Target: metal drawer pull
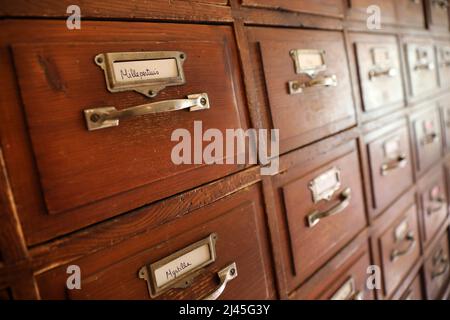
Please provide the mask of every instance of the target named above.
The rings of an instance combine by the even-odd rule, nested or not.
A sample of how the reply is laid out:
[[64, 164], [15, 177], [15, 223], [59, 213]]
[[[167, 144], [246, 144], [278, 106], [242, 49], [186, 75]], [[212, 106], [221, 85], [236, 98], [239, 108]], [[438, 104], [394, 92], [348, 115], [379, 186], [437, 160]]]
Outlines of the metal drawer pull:
[[410, 232], [406, 235], [405, 240], [409, 242], [409, 244], [407, 248], [403, 250], [396, 249], [392, 251], [391, 256], [391, 261], [395, 261], [398, 258], [405, 255], [409, 254], [413, 249], [415, 247], [416, 241], [412, 232]]
[[188, 95], [186, 99], [178, 99], [155, 102], [141, 105], [122, 110], [118, 110], [114, 107], [104, 107], [84, 110], [85, 119], [89, 131], [111, 127], [119, 125], [119, 120], [125, 118], [149, 114], [167, 112], [185, 109], [189, 109], [189, 111], [195, 111], [209, 109], [210, 107], [208, 96], [206, 93], [196, 94]]
[[429, 133], [431, 134], [427, 134], [422, 140], [422, 145], [426, 145], [431, 144], [438, 141], [439, 139], [438, 134], [436, 133]]
[[384, 76], [390, 77], [394, 77], [397, 76], [397, 69], [393, 68], [386, 68], [388, 69], [380, 70], [373, 69], [369, 71], [369, 79], [371, 80], [374, 78]]
[[438, 212], [443, 208], [446, 202], [446, 199], [442, 196], [439, 197], [433, 200], [430, 202], [438, 204], [436, 206], [432, 206], [427, 208], [427, 211], [428, 215], [432, 215], [433, 213]]
[[432, 279], [433, 279], [440, 276], [444, 274], [448, 271], [449, 267], [448, 258], [445, 256], [443, 256], [439, 261], [440, 264], [443, 265], [445, 265], [438, 271], [433, 271], [431, 277], [432, 275]]
[[430, 62], [426, 63], [424, 63], [416, 65], [414, 68], [416, 70], [434, 70], [435, 68], [435, 67], [434, 63]]
[[449, 6], [448, 0], [432, 0], [432, 4], [439, 7], [441, 9], [447, 9]]
[[349, 206], [351, 198], [351, 190], [350, 188], [346, 188], [340, 195], [340, 201], [337, 205], [333, 207], [328, 210], [322, 212], [318, 211], [315, 211], [307, 216], [308, 227], [313, 228], [321, 219], [338, 214]]
[[397, 158], [390, 161], [381, 165], [381, 175], [384, 176], [388, 175], [389, 172], [400, 168], [404, 168], [407, 164], [407, 158], [405, 154], [400, 154]]
[[294, 81], [289, 81], [288, 86], [289, 84], [289, 94], [295, 94], [303, 92], [303, 88], [304, 89], [312, 87], [336, 87], [337, 85], [337, 76], [335, 75], [330, 75], [332, 76], [327, 76], [319, 77], [312, 79], [306, 82]]
[[219, 298], [225, 289], [229, 281], [233, 280], [234, 279], [238, 276], [237, 271], [236, 263], [234, 261], [233, 263], [221, 270], [217, 273], [220, 280], [220, 285], [211, 293], [202, 298], [202, 300], [215, 300]]

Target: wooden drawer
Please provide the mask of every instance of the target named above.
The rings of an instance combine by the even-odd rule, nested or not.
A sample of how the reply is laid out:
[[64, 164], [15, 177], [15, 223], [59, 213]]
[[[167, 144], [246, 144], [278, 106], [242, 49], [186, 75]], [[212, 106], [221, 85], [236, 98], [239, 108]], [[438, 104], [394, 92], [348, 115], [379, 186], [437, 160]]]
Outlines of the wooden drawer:
[[427, 11], [427, 24], [430, 29], [440, 29], [444, 31], [448, 31], [449, 27], [448, 0], [425, 0], [426, 7]]
[[320, 157], [309, 155], [305, 158], [304, 151], [282, 158], [281, 162], [293, 164], [284, 173], [273, 178], [274, 192], [276, 194], [277, 214], [281, 228], [280, 232], [285, 240], [282, 245], [282, 251], [285, 258], [283, 262], [283, 272], [289, 293], [305, 280], [361, 231], [367, 225], [364, 207], [362, 186], [359, 161], [355, 141], [351, 142], [325, 153], [321, 153]]
[[275, 128], [280, 128], [280, 151], [285, 152], [345, 129], [355, 124], [355, 111], [352, 98], [348, 66], [342, 32], [336, 32], [287, 29], [261, 28], [248, 28], [250, 44], [252, 48], [254, 61], [261, 61], [260, 69], [255, 70], [256, 76], [262, 82], [261, 87], [267, 88], [267, 98], [262, 96], [260, 101], [268, 101], [271, 117], [271, 125]]
[[448, 89], [450, 86], [450, 43], [446, 42], [439, 42], [436, 46], [439, 77], [439, 83], [441, 89]]
[[359, 84], [362, 97], [362, 104], [364, 112], [372, 112], [383, 108], [395, 106], [404, 106], [403, 84], [401, 74], [400, 59], [397, 41], [395, 37], [387, 36], [378, 36], [363, 34], [351, 34], [350, 38], [354, 46], [355, 54], [358, 68]]
[[423, 235], [422, 240], [425, 242], [429, 242], [436, 234], [446, 220], [448, 214], [447, 195], [443, 171], [442, 167], [438, 167], [434, 172], [428, 174], [418, 183], [419, 197], [421, 204], [423, 224]]
[[442, 134], [444, 141], [444, 146], [447, 152], [450, 150], [450, 102], [448, 102], [450, 98], [450, 96], [446, 96], [438, 102], [440, 111], [440, 115], [442, 127]]
[[[146, 273], [152, 286], [152, 298], [161, 299], [198, 299], [214, 291], [222, 279], [218, 273], [226, 267], [235, 264], [229, 274], [231, 278], [220, 297], [224, 299], [274, 299], [274, 294], [265, 221], [260, 185], [255, 185], [224, 198], [195, 211], [181, 219], [130, 238], [118, 244], [63, 265], [37, 276], [37, 280], [42, 299], [150, 299], [146, 279], [140, 278]], [[82, 271], [81, 290], [66, 290], [67, 265], [78, 265]], [[212, 235], [216, 238], [213, 242], [197, 243], [208, 238]], [[166, 211], [165, 204], [161, 202], [160, 209]], [[188, 288], [173, 288], [185, 284]], [[83, 246], [84, 241], [77, 246]], [[102, 234], [103, 237], [111, 236]]]
[[420, 238], [417, 211], [413, 192], [411, 191], [404, 195], [383, 214], [376, 222], [372, 238], [372, 249], [375, 256], [375, 263], [381, 267], [383, 278], [383, 287], [379, 294], [379, 298], [384, 299], [391, 297], [394, 292], [412, 270], [413, 266], [418, 260], [421, 252], [420, 247]]
[[424, 300], [424, 296], [422, 282], [422, 278], [420, 274], [421, 273], [419, 273], [408, 287], [402, 294], [399, 298], [398, 300]]
[[438, 110], [433, 106], [425, 108], [426, 110], [414, 114], [411, 118], [412, 127], [414, 138], [413, 146], [416, 157], [416, 171], [419, 176], [429, 168], [437, 161], [440, 160], [442, 149], [441, 127]]
[[424, 40], [412, 39], [405, 42], [405, 50], [409, 80], [409, 93], [410, 97], [415, 98], [432, 94], [437, 89], [438, 83], [434, 47], [431, 43]]
[[[173, 136], [175, 130], [181, 128], [194, 137], [194, 121], [202, 121], [195, 131], [217, 128], [225, 135], [225, 129], [247, 128], [247, 122], [233, 33], [231, 27], [154, 23], [133, 23], [133, 28], [127, 23], [85, 22], [81, 31], [69, 34], [64, 25], [56, 22], [24, 22], [19, 27], [14, 24], [7, 27], [22, 29], [24, 37], [20, 31], [15, 39], [9, 39], [16, 68], [28, 126], [45, 204], [44, 212], [37, 218], [33, 207], [32, 217], [24, 217], [28, 226], [33, 219], [32, 231], [26, 228], [26, 232], [41, 232], [37, 239], [41, 241], [73, 230], [218, 178], [240, 169], [243, 165], [205, 165], [203, 160], [189, 157], [192, 164], [177, 164], [171, 158], [173, 149], [181, 140], [180, 136]], [[108, 92], [104, 72], [96, 63], [108, 66], [108, 62], [117, 59], [121, 63], [120, 57], [105, 56], [93, 61], [97, 54], [110, 52], [150, 52], [155, 55], [150, 61], [172, 61], [171, 65], [155, 71], [170, 77], [173, 72], [180, 74], [184, 71], [185, 83], [174, 81], [153, 99], [144, 95], [156, 92], [163, 83], [159, 82], [147, 91], [140, 87], [135, 91]], [[96, 114], [99, 119], [102, 111], [85, 116], [83, 110], [113, 105], [119, 110], [153, 102], [168, 101], [165, 106], [174, 107], [178, 100], [198, 93], [207, 93], [210, 108], [193, 112], [186, 110], [148, 114], [121, 120], [118, 126], [89, 131], [87, 125]], [[129, 87], [110, 81], [109, 91], [124, 90]], [[53, 35], [49, 41], [39, 41], [33, 38], [35, 34]], [[135, 67], [119, 66], [129, 71], [124, 77], [129, 77]], [[166, 54], [173, 57], [169, 59], [155, 59]], [[206, 97], [201, 103], [208, 104]]]
[[330, 261], [318, 272], [299, 289], [294, 292], [289, 299], [314, 300], [374, 300], [374, 291], [369, 289], [366, 284], [368, 275], [367, 271], [371, 265], [369, 249], [366, 243], [358, 248], [349, 248], [355, 246], [351, 243], [343, 252]]
[[242, 5], [244, 6], [262, 8], [277, 9], [281, 9], [296, 12], [308, 13], [313, 14], [336, 17], [343, 17], [344, 9], [342, 0], [321, 0], [317, 1], [299, 0], [294, 1], [290, 0], [242, 0]]
[[348, 0], [349, 5], [348, 18], [354, 20], [362, 20], [366, 21], [368, 17], [367, 9], [371, 6], [375, 6], [379, 7], [382, 15], [382, 23], [387, 23], [391, 24], [396, 22], [395, 5], [393, 0]]
[[422, 0], [395, 0], [396, 9], [397, 23], [403, 25], [407, 26], [425, 28], [425, 22], [424, 5]]
[[424, 265], [425, 271], [426, 286], [427, 294], [428, 299], [433, 300], [441, 298], [442, 292], [445, 288], [448, 282], [449, 276], [449, 243], [447, 231], [439, 241], [436, 246], [432, 251], [425, 261]]
[[370, 179], [372, 191], [371, 212], [371, 216], [376, 216], [392, 203], [401, 194], [413, 184], [412, 159], [410, 148], [408, 129], [404, 121], [386, 125], [382, 128], [375, 131], [371, 132], [364, 137], [369, 165]]

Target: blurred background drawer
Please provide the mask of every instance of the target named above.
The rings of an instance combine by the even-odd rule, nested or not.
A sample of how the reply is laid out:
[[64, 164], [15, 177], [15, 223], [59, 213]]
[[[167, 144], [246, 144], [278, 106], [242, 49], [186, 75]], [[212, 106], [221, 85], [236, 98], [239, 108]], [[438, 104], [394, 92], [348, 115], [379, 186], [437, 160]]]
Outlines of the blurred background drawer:
[[449, 242], [447, 229], [445, 233], [425, 261], [424, 265], [425, 271], [426, 286], [427, 294], [427, 298], [431, 300], [439, 299], [443, 293], [443, 291], [448, 283], [449, 277]]
[[[129, 23], [91, 22], [86, 21], [82, 30], [68, 40], [66, 31], [61, 32], [59, 24], [48, 22], [23, 23], [20, 28], [32, 28], [33, 32], [55, 34], [50, 42], [34, 42], [30, 38], [17, 37], [12, 44], [13, 52], [31, 140], [48, 215], [41, 217], [34, 229], [45, 230], [55, 220], [58, 228], [39, 238], [46, 239], [90, 224], [221, 177], [241, 169], [244, 165], [205, 165], [202, 160], [194, 160], [194, 151], [189, 157], [192, 164], [177, 164], [172, 159], [173, 147], [181, 140], [171, 140], [175, 129], [183, 128], [194, 138], [194, 120], [202, 121], [201, 129], [216, 128], [225, 134], [225, 129], [247, 128], [247, 112], [244, 105], [236, 50], [232, 29], [228, 27], [154, 23], [132, 23], [132, 29]], [[121, 66], [109, 56], [95, 56], [112, 52], [148, 52], [164, 58], [129, 58], [133, 63], [177, 61], [177, 75], [184, 74], [185, 83], [169, 81], [170, 85], [164, 87], [173, 76], [169, 75], [146, 91], [140, 87], [134, 92], [127, 86], [115, 90], [119, 83], [105, 85], [104, 68], [120, 66], [121, 77], [133, 77], [134, 66]], [[207, 94], [200, 102], [210, 108], [191, 112], [184, 110], [152, 113], [121, 120], [118, 126], [89, 131], [87, 124], [95, 122], [92, 117], [84, 116], [83, 111], [111, 105], [120, 110], [146, 104], [164, 101], [172, 107], [181, 100], [196, 94]], [[164, 74], [170, 66], [164, 65], [155, 71]], [[65, 218], [58, 219], [50, 216], [62, 216], [64, 212]], [[178, 52], [173, 58], [166, 58], [174, 52]], [[108, 92], [128, 89], [123, 92]], [[102, 115], [102, 110], [93, 115]]]
[[361, 173], [355, 142], [350, 142], [311, 160], [302, 159], [302, 152], [290, 154], [285, 161], [293, 164], [283, 174], [273, 177], [274, 193], [281, 195], [276, 198], [278, 219], [281, 226], [281, 234], [285, 240], [282, 250], [285, 256], [283, 272], [287, 283], [287, 292], [291, 291], [323, 265], [363, 229], [367, 224], [364, 207]]
[[401, 194], [413, 185], [412, 158], [410, 147], [408, 130], [404, 121], [400, 121], [386, 125], [382, 128], [367, 134], [364, 139], [368, 155], [372, 193], [371, 216], [377, 216]]
[[442, 148], [442, 144], [441, 125], [438, 111], [435, 107], [435, 104], [430, 106], [426, 105], [422, 109], [411, 116], [411, 124], [414, 136], [413, 143], [413, 149], [415, 153], [416, 171], [417, 175], [420, 176], [435, 163], [441, 158]]
[[445, 151], [446, 152], [450, 151], [450, 95], [446, 95], [446, 96], [438, 101], [438, 103], [440, 111], [440, 115], [442, 126], [442, 135], [444, 139], [444, 143]]
[[448, 215], [447, 194], [442, 166], [438, 166], [437, 168], [423, 177], [421, 181], [418, 182], [419, 197], [421, 204], [421, 208], [423, 223], [423, 227], [424, 231], [422, 239], [427, 244], [436, 234], [445, 222]]
[[439, 84], [441, 89], [450, 89], [450, 42], [445, 42], [437, 42], [436, 46], [439, 77]]
[[375, 256], [375, 264], [378, 264], [381, 268], [383, 279], [383, 289], [379, 291], [380, 298], [385, 299], [390, 297], [398, 288], [401, 283], [411, 271], [414, 265], [419, 259], [421, 252], [419, 227], [418, 222], [418, 214], [413, 193], [409, 192], [403, 196], [394, 204], [377, 220], [375, 229], [372, 236], [372, 251]]
[[327, 16], [338, 17], [343, 17], [344, 13], [343, 2], [340, 0], [321, 0], [317, 1], [303, 0], [294, 0], [296, 1], [288, 0], [242, 0], [242, 5], [244, 6], [261, 8], [280, 9], [297, 12], [307, 13]]
[[366, 243], [363, 244], [357, 249], [353, 243], [347, 247], [337, 256], [330, 261], [299, 289], [294, 292], [289, 299], [314, 300], [374, 300], [374, 290], [369, 289], [367, 286], [368, 271], [371, 265], [369, 249]]
[[261, 61], [261, 65], [255, 64], [255, 73], [262, 82], [261, 86], [267, 88], [267, 98], [262, 97], [263, 101], [268, 101], [272, 124], [274, 128], [280, 128], [280, 152], [285, 152], [345, 129], [355, 125], [355, 110], [352, 97], [346, 52], [342, 32], [337, 32], [265, 28], [251, 28], [247, 30], [254, 61]]
[[448, 10], [449, 4], [448, 0], [425, 0], [427, 14], [428, 26], [431, 29], [439, 29], [443, 31], [449, 31], [449, 14]]
[[409, 78], [409, 96], [414, 99], [420, 97], [432, 94], [438, 87], [437, 69], [436, 65], [434, 47], [432, 43], [424, 39], [413, 38], [404, 40], [407, 67]]
[[[66, 290], [66, 264], [37, 276], [41, 297], [47, 299], [150, 299], [150, 291], [154, 299], [199, 299], [213, 292], [221, 285], [225, 288], [219, 299], [275, 299], [273, 284], [262, 197], [259, 185], [254, 185], [244, 190], [217, 201], [193, 212], [184, 218], [140, 234], [108, 248], [71, 262], [80, 267], [82, 273], [81, 290]], [[225, 283], [219, 272], [229, 266], [228, 271], [228, 279]], [[214, 238], [209, 242], [197, 243], [210, 237]], [[143, 278], [143, 272], [148, 274], [148, 281]], [[148, 290], [148, 282], [154, 286]], [[155, 204], [163, 207], [165, 203]]]
[[420, 271], [416, 276], [412, 282], [407, 288], [399, 297], [399, 298], [394, 300], [424, 300], [424, 294], [422, 282], [422, 277]]
[[423, 0], [394, 0], [396, 7], [397, 23], [406, 26], [424, 28], [425, 26], [425, 20], [424, 7]]
[[[378, 115], [387, 111], [393, 107], [399, 107], [404, 106], [403, 84], [400, 65], [400, 58], [397, 41], [395, 37], [351, 33], [350, 40], [354, 46], [356, 61], [358, 68], [358, 72], [359, 86], [362, 98], [362, 105], [364, 113], [376, 112]], [[385, 108], [383, 112], [379, 110]]]

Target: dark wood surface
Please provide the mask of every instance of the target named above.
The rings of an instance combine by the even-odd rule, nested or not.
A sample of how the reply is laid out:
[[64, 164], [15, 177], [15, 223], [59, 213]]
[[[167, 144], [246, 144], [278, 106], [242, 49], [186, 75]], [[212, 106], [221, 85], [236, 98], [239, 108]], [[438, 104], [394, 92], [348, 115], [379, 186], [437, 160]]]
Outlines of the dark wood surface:
[[[241, 275], [228, 285], [222, 298], [301, 299], [328, 299], [352, 276], [361, 292], [368, 264], [381, 265], [383, 273], [383, 289], [364, 292], [365, 299], [440, 299], [449, 294], [448, 271], [434, 279], [431, 274], [442, 266], [432, 264], [432, 256], [441, 248], [448, 253], [448, 208], [440, 209], [435, 219], [426, 216], [431, 188], [438, 185], [448, 197], [450, 180], [448, 113], [448, 70], [441, 58], [440, 49], [450, 45], [448, 13], [427, 1], [395, 1], [335, 0], [301, 1], [269, 0], [181, 0], [81, 2], [82, 30], [68, 31], [66, 25], [68, 1], [49, 0], [33, 2], [18, 0], [1, 3], [0, 84], [3, 88], [0, 103], [0, 142], [2, 151], [0, 209], [4, 222], [0, 227], [0, 299], [79, 298], [126, 298], [149, 299], [145, 282], [137, 278], [136, 269], [143, 263], [155, 261], [218, 229], [220, 256], [187, 290], [172, 290], [161, 298], [198, 298], [218, 285], [217, 270], [235, 258]], [[208, 91], [212, 108], [206, 112], [144, 117], [122, 121], [119, 127], [96, 132], [86, 131], [80, 110], [110, 104], [123, 109], [149, 100], [136, 93], [107, 93], [103, 75], [91, 58], [99, 51], [157, 50], [182, 50], [187, 52], [187, 85], [165, 89], [155, 100], [182, 98], [193, 90]], [[193, 120], [202, 119], [210, 128], [280, 128], [282, 155], [278, 172], [273, 176], [260, 176], [260, 165], [176, 167], [167, 162], [168, 134], [176, 127], [192, 128]], [[343, 182], [352, 188], [351, 206], [340, 214], [322, 220], [316, 227], [307, 229], [304, 218], [313, 209], [325, 210], [338, 202], [337, 193], [330, 201], [314, 204], [306, 184], [332, 164], [344, 171]], [[316, 88], [292, 97], [287, 92], [286, 82], [303, 78], [295, 73], [289, 49], [326, 49], [327, 72], [339, 75], [337, 88]], [[401, 150], [407, 153], [407, 166], [381, 178], [380, 167], [386, 159], [382, 147], [390, 137], [400, 137]], [[405, 217], [419, 242], [410, 253], [390, 264], [389, 254], [401, 245], [393, 240], [393, 231]], [[371, 55], [374, 48], [387, 48], [398, 72], [395, 77], [370, 81], [367, 75], [373, 64]], [[86, 291], [68, 293], [64, 288], [67, 264], [78, 262], [89, 270], [83, 283]], [[367, 30], [367, 5], [382, 6], [381, 30]], [[417, 70], [417, 48], [425, 48], [435, 69]], [[423, 124], [430, 119], [438, 137], [433, 143], [423, 145]]]

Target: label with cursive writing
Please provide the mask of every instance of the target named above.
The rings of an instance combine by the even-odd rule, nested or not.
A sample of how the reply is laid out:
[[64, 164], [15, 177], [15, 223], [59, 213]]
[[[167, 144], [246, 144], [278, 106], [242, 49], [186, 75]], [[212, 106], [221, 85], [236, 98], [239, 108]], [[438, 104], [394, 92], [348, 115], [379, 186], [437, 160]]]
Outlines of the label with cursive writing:
[[178, 71], [176, 59], [156, 59], [154, 60], [124, 61], [116, 62], [113, 63], [114, 76], [117, 83], [126, 82], [146, 81], [151, 80], [173, 78], [178, 77]]
[[197, 267], [211, 260], [211, 252], [209, 244], [207, 243], [191, 251], [186, 253], [175, 259], [155, 269], [154, 274], [156, 282], [157, 287], [161, 287], [168, 283], [189, 272], [193, 270]]

